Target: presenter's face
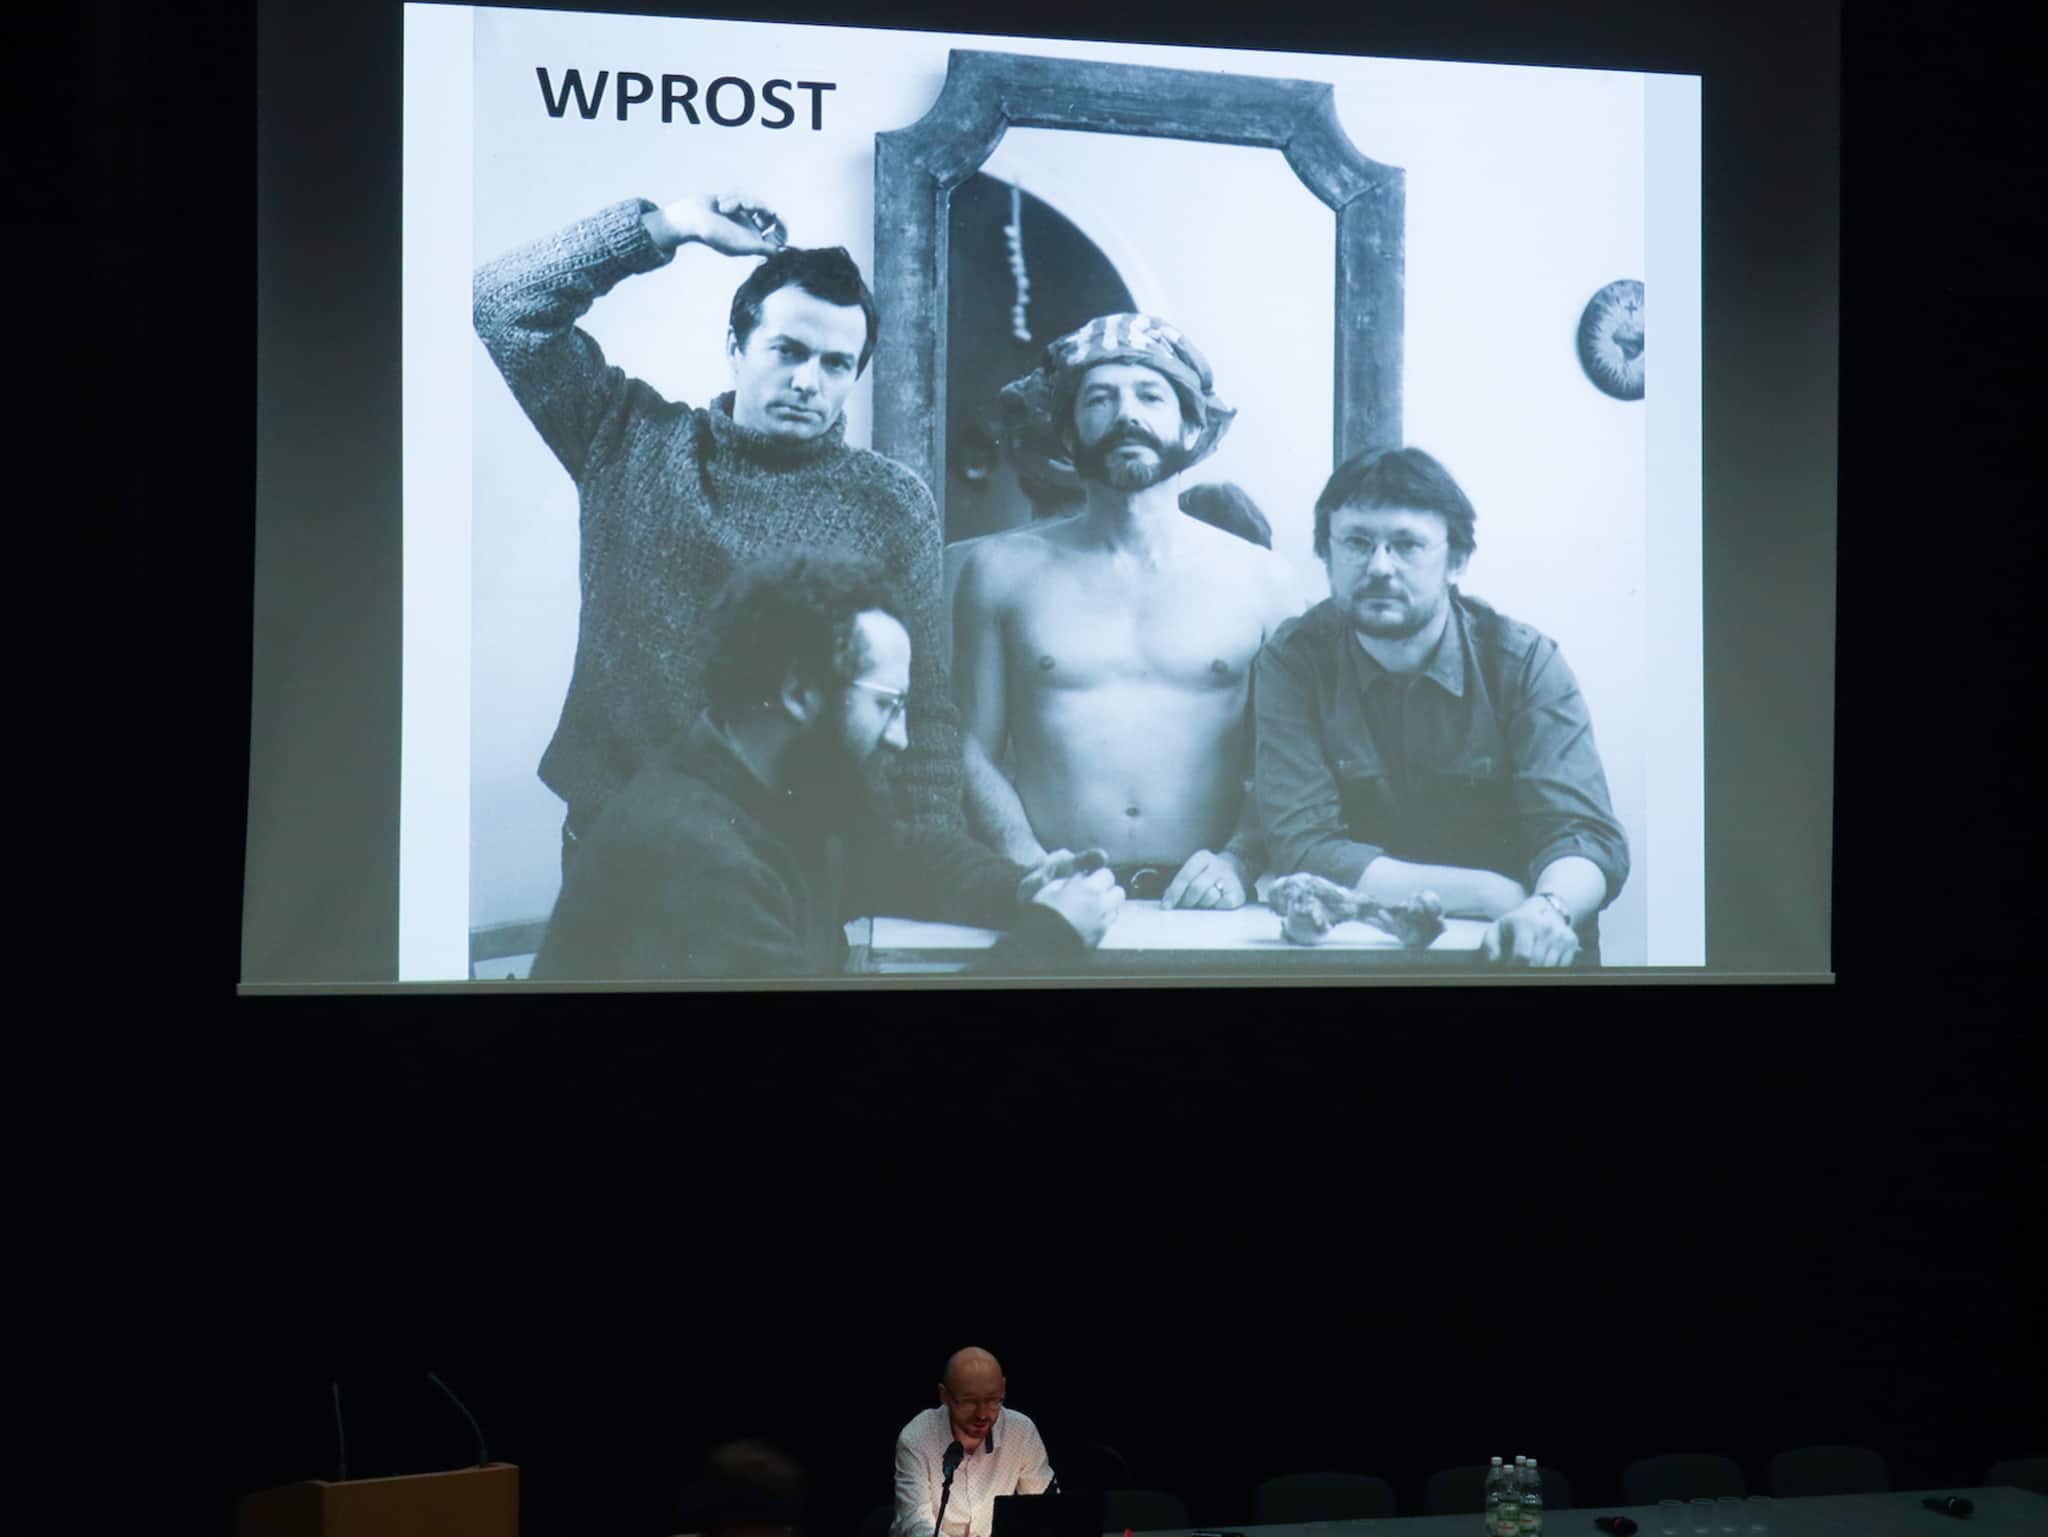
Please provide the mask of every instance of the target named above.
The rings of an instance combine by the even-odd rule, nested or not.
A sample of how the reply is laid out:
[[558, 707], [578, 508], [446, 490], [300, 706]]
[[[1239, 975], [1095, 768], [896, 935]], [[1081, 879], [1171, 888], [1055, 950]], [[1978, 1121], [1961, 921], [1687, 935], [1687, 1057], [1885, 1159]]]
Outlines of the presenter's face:
[[1450, 579], [1461, 570], [1464, 562], [1449, 549], [1445, 521], [1439, 514], [1413, 509], [1344, 507], [1332, 513], [1327, 566], [1333, 599], [1361, 635], [1397, 641], [1420, 633], [1438, 618], [1446, 605]]
[[989, 1434], [1002, 1407], [1005, 1384], [1000, 1374], [986, 1371], [970, 1371], [949, 1382], [941, 1384], [941, 1394], [948, 1411], [955, 1437], [968, 1447], [978, 1446]]
[[865, 317], [859, 306], [835, 305], [793, 285], [772, 292], [762, 303], [761, 319], [742, 346], [729, 336], [728, 351], [734, 379], [733, 419], [740, 425], [773, 437], [794, 441], [813, 439], [828, 431], [839, 418], [858, 377], [858, 360], [867, 335]]

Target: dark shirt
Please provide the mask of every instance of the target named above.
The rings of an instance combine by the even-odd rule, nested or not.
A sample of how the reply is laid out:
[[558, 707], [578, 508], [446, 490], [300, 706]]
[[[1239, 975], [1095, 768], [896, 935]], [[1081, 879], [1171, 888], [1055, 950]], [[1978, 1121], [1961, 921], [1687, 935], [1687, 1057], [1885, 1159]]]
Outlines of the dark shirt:
[[[1560, 857], [1579, 854], [1601, 869], [1611, 903], [1630, 871], [1626, 836], [1614, 817], [1585, 702], [1555, 642], [1454, 589], [1443, 639], [1422, 671], [1404, 677], [1387, 672], [1363, 649], [1343, 612], [1328, 599], [1279, 628], [1254, 664], [1255, 794], [1271, 870], [1310, 873], [1355, 888], [1369, 863], [1384, 854], [1404, 861], [1496, 871], [1533, 890], [1541, 870]], [[1582, 942], [1597, 935], [1597, 920], [1580, 925]]]
[[[874, 853], [878, 835], [855, 834], [855, 865], [879, 870], [878, 878], [849, 881], [848, 839], [821, 808], [761, 783], [707, 713], [614, 795], [580, 843], [530, 975], [541, 980], [743, 979], [833, 975], [845, 969], [848, 904], [889, 899], [889, 863]], [[1028, 972], [1078, 958], [1086, 949], [1081, 937], [1054, 912], [1035, 906], [989, 954], [984, 969]], [[1013, 918], [1020, 867], [989, 854], [972, 875], [972, 889], [933, 894], [934, 910], [919, 910], [914, 895], [904, 916], [962, 919], [962, 908], [984, 914], [1000, 900]]]

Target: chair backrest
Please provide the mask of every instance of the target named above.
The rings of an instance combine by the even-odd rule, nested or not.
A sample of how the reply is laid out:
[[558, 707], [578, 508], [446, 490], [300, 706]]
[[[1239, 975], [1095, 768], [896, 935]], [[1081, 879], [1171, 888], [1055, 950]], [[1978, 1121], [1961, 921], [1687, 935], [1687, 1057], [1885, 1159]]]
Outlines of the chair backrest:
[[1476, 1464], [1446, 1468], [1433, 1473], [1425, 1483], [1423, 1509], [1425, 1515], [1481, 1513], [1484, 1508], [1484, 1487], [1487, 1465]]
[[1308, 1472], [1277, 1476], [1260, 1483], [1253, 1492], [1253, 1524], [1264, 1525], [1384, 1518], [1396, 1515], [1394, 1492], [1389, 1482], [1376, 1476], [1336, 1472]]
[[1774, 1498], [1889, 1492], [1892, 1486], [1888, 1468], [1882, 1456], [1871, 1448], [1841, 1445], [1814, 1445], [1787, 1450], [1772, 1457], [1767, 1467], [1767, 1485]]
[[2002, 1460], [1988, 1469], [1983, 1479], [1983, 1487], [2015, 1487], [2048, 1495], [2048, 1454]]
[[[1424, 1489], [1424, 1514], [1478, 1514], [1484, 1510], [1484, 1487], [1488, 1464], [1474, 1464], [1443, 1469], [1429, 1476]], [[1545, 1510], [1573, 1509], [1573, 1492], [1568, 1476], [1549, 1466], [1539, 1465]]]
[[1626, 1505], [1653, 1505], [1664, 1499], [1684, 1499], [1747, 1495], [1746, 1481], [1739, 1464], [1726, 1456], [1706, 1453], [1669, 1453], [1640, 1459], [1625, 1466], [1621, 1476]]
[[1134, 1531], [1184, 1530], [1192, 1527], [1187, 1507], [1179, 1497], [1166, 1491], [1154, 1489], [1112, 1489], [1104, 1492], [1104, 1531]]

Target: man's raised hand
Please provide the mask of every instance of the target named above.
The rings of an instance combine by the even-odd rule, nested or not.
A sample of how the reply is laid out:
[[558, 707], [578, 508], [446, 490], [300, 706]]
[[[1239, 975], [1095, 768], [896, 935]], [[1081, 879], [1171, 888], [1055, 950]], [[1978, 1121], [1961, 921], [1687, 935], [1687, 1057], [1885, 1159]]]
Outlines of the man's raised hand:
[[663, 208], [662, 213], [682, 244], [695, 240], [729, 256], [768, 256], [788, 244], [788, 231], [782, 220], [764, 203], [748, 195], [736, 192], [714, 195], [696, 195], [680, 199]]
[[1197, 850], [1183, 865], [1161, 895], [1161, 908], [1169, 910], [1174, 908], [1225, 910], [1241, 907], [1248, 901], [1247, 872], [1232, 854]]

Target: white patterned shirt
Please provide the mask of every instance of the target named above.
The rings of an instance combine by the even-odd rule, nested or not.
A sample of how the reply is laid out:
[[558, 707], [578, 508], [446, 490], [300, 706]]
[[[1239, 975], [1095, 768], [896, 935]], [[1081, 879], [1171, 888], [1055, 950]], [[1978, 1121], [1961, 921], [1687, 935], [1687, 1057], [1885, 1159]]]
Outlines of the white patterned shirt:
[[[995, 1496], [1043, 1493], [1054, 1480], [1042, 1439], [1030, 1418], [1006, 1406], [999, 1413], [980, 1449], [964, 1457], [955, 1474], [946, 1507], [942, 1537], [990, 1537]], [[941, 1404], [916, 1415], [902, 1430], [896, 1443], [894, 1516], [889, 1537], [933, 1537], [943, 1481], [943, 1457], [953, 1437], [947, 1409]]]

